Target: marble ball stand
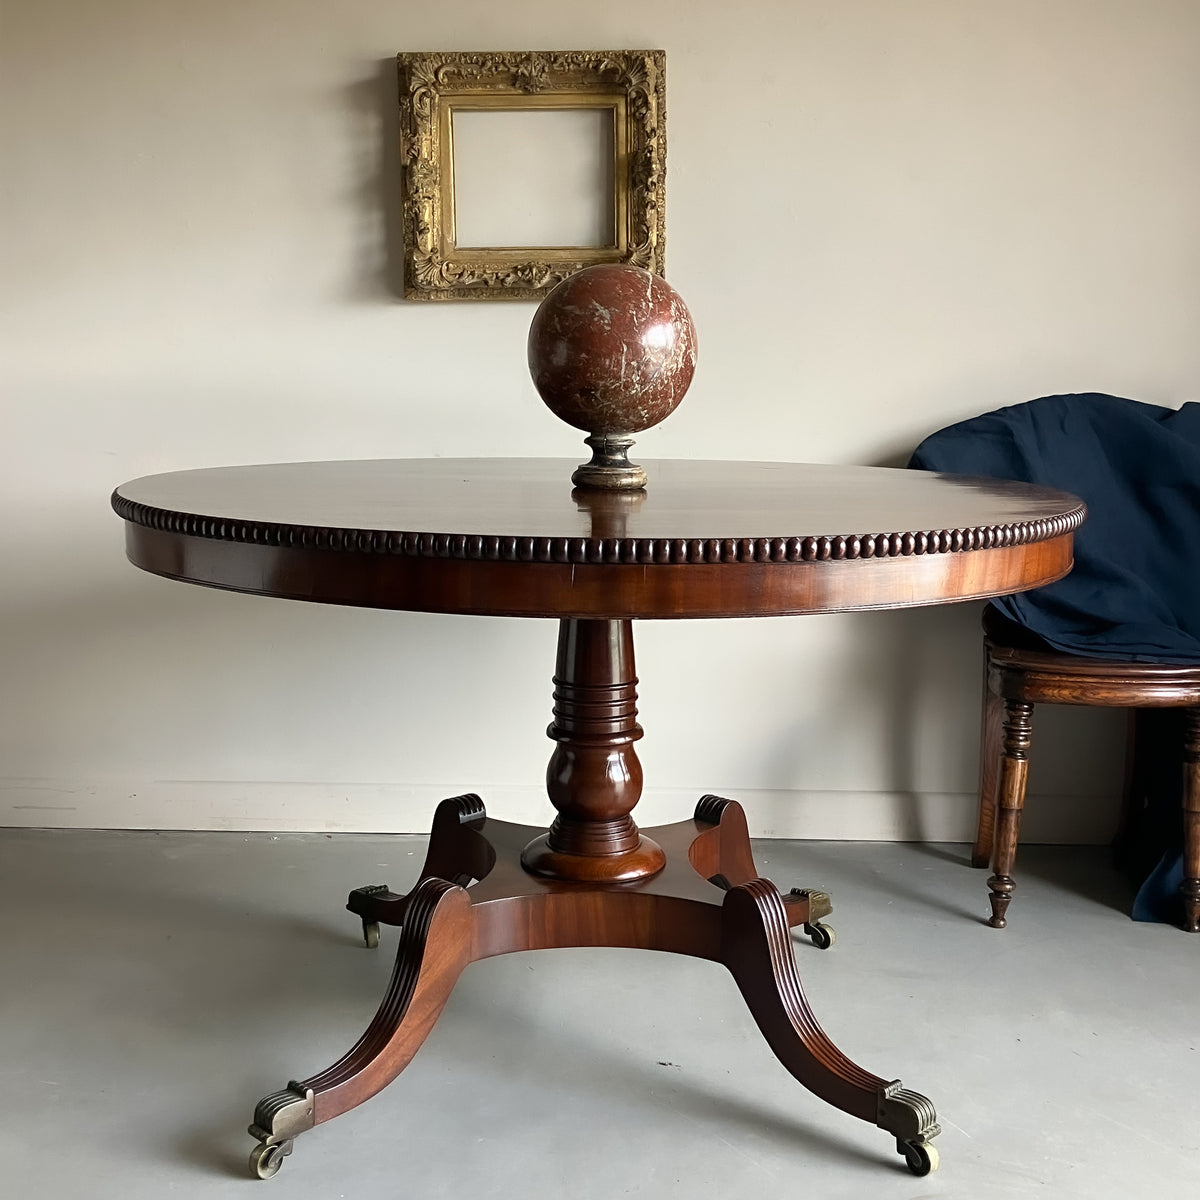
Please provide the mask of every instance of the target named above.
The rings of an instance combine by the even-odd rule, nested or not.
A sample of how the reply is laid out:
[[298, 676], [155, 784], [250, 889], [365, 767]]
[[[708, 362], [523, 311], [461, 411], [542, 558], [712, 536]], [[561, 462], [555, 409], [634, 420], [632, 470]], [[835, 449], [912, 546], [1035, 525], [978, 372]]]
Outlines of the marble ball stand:
[[611, 491], [644, 489], [648, 478], [644, 469], [627, 459], [633, 435], [657, 425], [679, 405], [691, 382], [696, 360], [696, 335], [691, 316], [680, 295], [662, 279], [640, 268], [626, 265], [601, 265], [583, 269], [556, 286], [543, 300], [533, 318], [528, 337], [528, 362], [535, 386], [547, 407], [566, 423], [584, 432], [593, 457], [574, 472], [571, 481], [579, 488]]

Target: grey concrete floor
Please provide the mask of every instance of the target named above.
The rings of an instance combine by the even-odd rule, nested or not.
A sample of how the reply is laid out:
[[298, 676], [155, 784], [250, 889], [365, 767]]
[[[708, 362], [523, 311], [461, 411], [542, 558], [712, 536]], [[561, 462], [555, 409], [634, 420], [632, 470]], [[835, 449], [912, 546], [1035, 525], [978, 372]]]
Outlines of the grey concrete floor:
[[1024, 847], [1009, 930], [984, 927], [984, 874], [967, 868], [964, 847], [855, 843], [760, 843], [759, 868], [781, 885], [825, 886], [833, 895], [838, 945], [824, 953], [799, 938], [794, 949], [813, 1005], [828, 1033], [861, 1066], [930, 1095], [940, 1109], [942, 1170], [922, 1180], [909, 1175], [885, 1134], [819, 1103], [775, 1063], [721, 967], [671, 956], [616, 950], [536, 952], [474, 964], [461, 979], [437, 1028], [406, 1072], [368, 1104], [304, 1135], [276, 1180], [248, 1178], [246, 1126], [258, 1097], [331, 1064], [364, 1029], [384, 988], [397, 938], [387, 929], [379, 952], [362, 948], [357, 920], [341, 908], [349, 887], [383, 881], [406, 888], [422, 860], [421, 837], [0, 831], [0, 1192], [6, 1199], [266, 1196], [312, 1198], [727, 1196], [996, 1200], [1007, 1197], [1196, 1199], [1200, 1182], [1200, 937], [1128, 921], [1125, 892], [1100, 850]]

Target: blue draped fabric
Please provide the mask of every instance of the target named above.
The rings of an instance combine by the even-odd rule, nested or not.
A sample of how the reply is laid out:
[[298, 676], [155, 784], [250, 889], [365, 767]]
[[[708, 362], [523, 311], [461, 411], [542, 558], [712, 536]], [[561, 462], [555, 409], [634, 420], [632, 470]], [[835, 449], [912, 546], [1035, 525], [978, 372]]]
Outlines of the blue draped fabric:
[[[993, 600], [1001, 613], [1059, 651], [1096, 658], [1200, 665], [1200, 403], [1187, 403], [1177, 410], [1094, 392], [1045, 397], [971, 418], [934, 433], [919, 445], [908, 465], [932, 471], [1013, 479], [1056, 487], [1079, 496], [1088, 504], [1088, 518], [1075, 537], [1075, 567], [1066, 578], [1036, 590]], [[1134, 919], [1163, 920], [1182, 875], [1178, 850], [1168, 844], [1140, 892], [1134, 908]], [[1156, 822], [1161, 829], [1179, 828], [1178, 790], [1172, 797], [1161, 794], [1151, 800], [1165, 819], [1167, 804], [1174, 803], [1174, 820]]]
[[1075, 567], [1066, 578], [1036, 590], [998, 599], [993, 603], [1005, 615], [1059, 650], [1092, 657], [1159, 662], [1200, 663], [1200, 403], [1189, 403], [1176, 410], [1096, 393], [1046, 397], [969, 419], [930, 435], [916, 449], [909, 466], [934, 471], [981, 475], [1049, 485], [1079, 495], [1088, 505], [1088, 519], [1075, 537]]

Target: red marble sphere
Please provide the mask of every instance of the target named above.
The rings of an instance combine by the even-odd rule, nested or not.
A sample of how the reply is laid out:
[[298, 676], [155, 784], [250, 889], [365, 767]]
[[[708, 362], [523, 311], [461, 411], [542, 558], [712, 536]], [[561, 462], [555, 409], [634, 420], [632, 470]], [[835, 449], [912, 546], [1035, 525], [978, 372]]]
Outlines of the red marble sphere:
[[543, 299], [532, 321], [528, 338], [528, 364], [536, 387], [546, 405], [566, 423], [592, 434], [636, 433], [660, 423], [679, 405], [693, 377], [696, 353], [696, 335], [691, 316], [680, 295], [661, 278], [638, 267], [617, 264], [588, 267], [565, 279]]

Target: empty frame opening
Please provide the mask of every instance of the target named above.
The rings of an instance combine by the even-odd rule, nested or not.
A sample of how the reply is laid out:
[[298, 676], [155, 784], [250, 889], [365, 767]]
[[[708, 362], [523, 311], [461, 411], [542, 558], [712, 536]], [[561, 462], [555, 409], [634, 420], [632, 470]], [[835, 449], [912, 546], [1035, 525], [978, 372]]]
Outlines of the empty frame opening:
[[606, 108], [485, 111], [454, 107], [452, 114], [453, 179], [455, 244], [459, 248], [610, 247], [616, 245], [616, 216], [614, 210], [614, 109]]

